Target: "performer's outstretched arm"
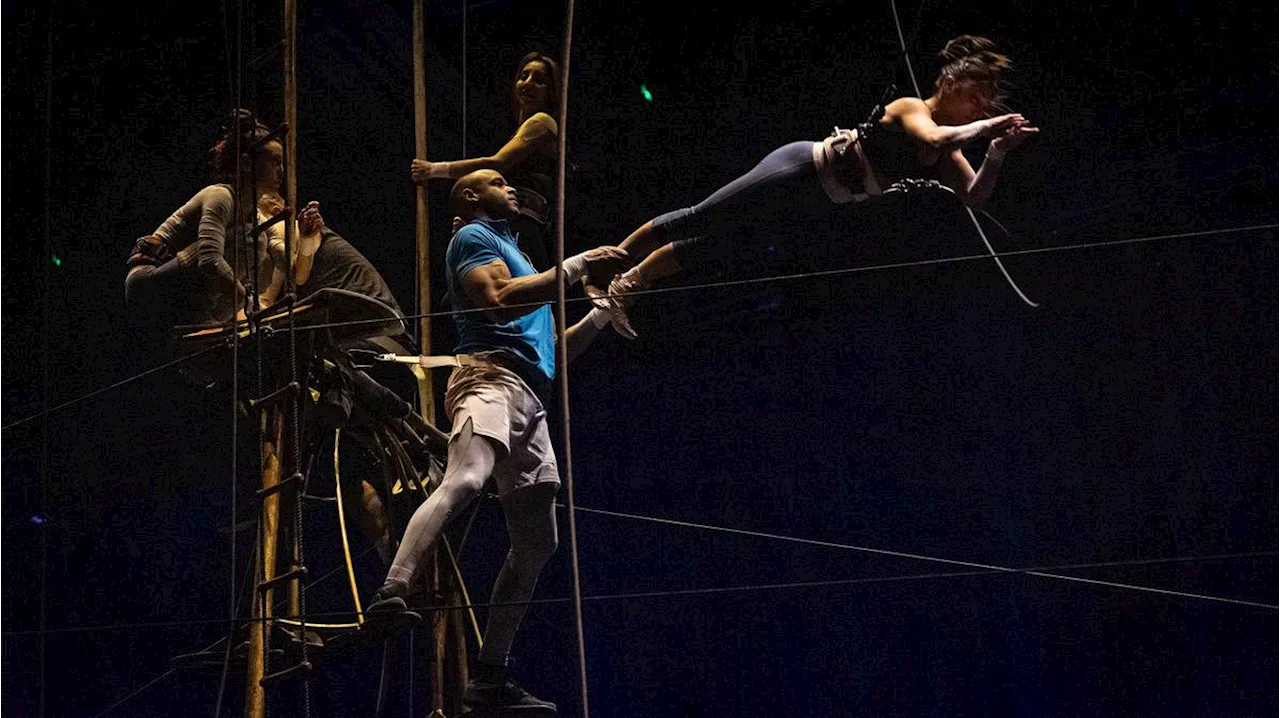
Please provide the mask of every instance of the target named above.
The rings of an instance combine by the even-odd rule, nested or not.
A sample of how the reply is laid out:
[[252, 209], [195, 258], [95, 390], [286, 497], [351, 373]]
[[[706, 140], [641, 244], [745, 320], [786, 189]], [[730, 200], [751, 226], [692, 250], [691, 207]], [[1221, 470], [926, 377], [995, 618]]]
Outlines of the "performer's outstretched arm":
[[555, 119], [545, 112], [539, 112], [523, 122], [515, 135], [495, 155], [445, 162], [430, 162], [423, 159], [414, 159], [411, 164], [411, 177], [415, 183], [421, 184], [430, 179], [457, 179], [478, 170], [489, 169], [505, 173], [522, 162], [546, 143], [554, 143], [557, 133], [557, 125]]
[[[470, 270], [461, 277], [462, 289], [474, 305], [485, 309], [494, 320], [506, 322], [532, 312], [537, 306], [518, 306], [553, 300], [556, 289], [556, 271], [554, 267], [538, 274], [513, 278], [506, 263], [499, 259]], [[621, 272], [630, 266], [628, 255], [617, 247], [598, 247], [565, 260], [566, 285], [572, 285], [582, 278], [590, 266], [599, 265], [603, 272], [614, 273]]]
[[902, 98], [893, 102], [886, 109], [886, 116], [924, 146], [939, 152], [947, 152], [959, 148], [973, 139], [998, 136], [1016, 124], [1026, 122], [1020, 114], [1014, 113], [979, 120], [960, 125], [938, 125], [924, 101], [916, 98]]
[[1038, 132], [1036, 128], [1025, 122], [1015, 124], [991, 142], [982, 164], [976, 173], [959, 149], [952, 150], [949, 154], [939, 160], [938, 169], [944, 181], [969, 207], [980, 208], [990, 199], [1006, 152], [1020, 145], [1028, 135]]

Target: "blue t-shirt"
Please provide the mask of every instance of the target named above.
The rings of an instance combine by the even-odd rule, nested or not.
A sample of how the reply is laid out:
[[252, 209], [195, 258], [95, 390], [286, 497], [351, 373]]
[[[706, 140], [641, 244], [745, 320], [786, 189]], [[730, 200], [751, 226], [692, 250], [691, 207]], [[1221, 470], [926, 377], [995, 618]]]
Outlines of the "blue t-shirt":
[[[549, 380], [555, 375], [555, 337], [551, 306], [545, 305], [509, 322], [497, 323], [484, 313], [476, 312], [453, 315], [459, 339], [456, 351], [462, 353], [501, 350], [509, 351], [530, 367], [535, 368]], [[451, 239], [446, 254], [446, 270], [447, 288], [456, 309], [471, 309], [475, 306], [461, 290], [461, 279], [467, 272], [496, 260], [504, 261], [513, 279], [538, 273], [520, 249], [506, 219], [475, 219], [461, 228]]]

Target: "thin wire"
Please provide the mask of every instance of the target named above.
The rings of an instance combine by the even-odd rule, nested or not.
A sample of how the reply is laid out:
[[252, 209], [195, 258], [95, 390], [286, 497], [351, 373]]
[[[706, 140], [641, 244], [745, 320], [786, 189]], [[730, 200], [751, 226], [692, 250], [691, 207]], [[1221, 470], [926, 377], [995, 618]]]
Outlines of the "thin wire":
[[[1041, 577], [1067, 581], [1088, 583], [1118, 588], [1258, 607], [1275, 608], [1278, 606], [1248, 601], [1127, 584], [1046, 573], [1040, 568], [1012, 568], [983, 563], [936, 557], [857, 545], [793, 537], [777, 534], [703, 524], [594, 509], [578, 508], [582, 512], [720, 532], [838, 549], [974, 568], [999, 573], [1021, 573]], [[1089, 567], [1086, 563], [1075, 567]]]
[[[124, 703], [138, 696], [147, 689], [176, 672], [180, 669], [176, 667], [169, 669], [159, 676], [116, 702], [96, 715], [95, 718], [101, 718], [109, 713]], [[340, 572], [342, 567], [331, 571], [311, 582], [308, 586], [314, 586]], [[200, 651], [201, 653], [209, 651], [224, 641], [230, 642], [229, 637], [217, 639]], [[354, 558], [357, 560], [368, 554], [374, 547], [369, 546]], [[247, 589], [252, 573], [251, 569], [246, 574], [243, 588]], [[281, 601], [278, 605], [283, 605], [285, 601]]]
[[[838, 543], [816, 539], [807, 539], [779, 534], [713, 525], [653, 516], [646, 516], [594, 508], [577, 507], [576, 512], [654, 523], [662, 523], [669, 526], [679, 526], [683, 529], [695, 529], [749, 536], [755, 539], [778, 540], [784, 543], [812, 545], [844, 550], [867, 550], [874, 553], [879, 549], [866, 549], [859, 545]], [[1280, 557], [1280, 550], [1263, 550], [1263, 552], [1225, 553], [1189, 555], [1179, 555], [1167, 558], [1141, 558], [1082, 563], [1059, 563], [1043, 566], [1020, 568], [1011, 571], [1059, 571], [1068, 568], [1102, 568], [1118, 566], [1143, 566], [1147, 564], [1210, 561], [1221, 561], [1238, 558], [1269, 558]], [[895, 554], [902, 558], [929, 558], [913, 554]], [[559, 508], [567, 508], [562, 504], [555, 504]]]
[[[829, 584], [883, 583], [931, 578], [1026, 574], [1039, 575], [1051, 571], [1232, 560], [1274, 557], [1278, 555], [1275, 551], [1250, 552], [1082, 563], [1043, 565], [1019, 568], [986, 566], [982, 564], [923, 557], [906, 554], [901, 557], [968, 566], [973, 570], [950, 572], [842, 579]], [[600, 601], [645, 597], [678, 596], [691, 592], [744, 592], [779, 587], [803, 586], [807, 584], [790, 582], [774, 584], [760, 584], [702, 589], [678, 589], [648, 592], [603, 594], [583, 597], [583, 601]], [[110, 624], [80, 627], [45, 629], [47, 635], [62, 635], [88, 632], [211, 625], [226, 619], [192, 619], [164, 622]], [[1081, 578], [1053, 576], [1083, 582], [1258, 608], [1280, 609], [1278, 605], [1232, 598], [1107, 582]], [[439, 611], [518, 606], [571, 603], [573, 597], [556, 597], [513, 602], [497, 602], [454, 604], [435, 607]], [[847, 545], [729, 529], [724, 530], [731, 533], [749, 534], [759, 538], [781, 539], [789, 542], [822, 545], [832, 548], [855, 550], [860, 548]], [[310, 614], [311, 619], [350, 617], [351, 611]], [[36, 630], [3, 632], [0, 636], [7, 638], [20, 638], [40, 634]], [[247, 623], [298, 618], [287, 614], [270, 618], [242, 618]], [[675, 523], [668, 520], [622, 515], [627, 517], [666, 523]], [[688, 527], [716, 530], [720, 528], [693, 524]], [[590, 511], [579, 507], [578, 512]]]
[[[944, 572], [900, 575], [887, 577], [870, 577], [804, 582], [795, 582], [742, 586], [608, 594], [585, 597], [584, 601], [602, 601], [718, 594], [799, 588], [811, 588], [949, 578], [1007, 575], [1010, 571], [973, 570], [960, 572]], [[1251, 552], [1247, 553], [1159, 559], [1144, 559], [1083, 564], [1066, 564], [1039, 568], [1047, 570], [1055, 570], [1198, 561], [1275, 556], [1277, 552]], [[178, 670], [170, 669], [149, 683], [114, 704], [99, 714], [99, 718]], [[470, 604], [463, 606], [444, 606], [437, 610], [455, 610], [513, 604]], [[570, 598], [554, 598], [529, 601], [521, 605], [537, 604], [568, 603]], [[1241, 602], [1249, 606], [1274, 609], [1278, 606], [1249, 602]], [[1027, 571], [1018, 569], [1011, 572], [1019, 573]], [[97, 629], [77, 629], [82, 630], [101, 630]]]
[[[230, 555], [230, 591], [227, 636], [215, 705], [215, 718], [221, 718], [223, 703], [230, 670], [232, 639], [237, 624], [238, 594], [235, 568], [237, 560], [237, 504], [239, 427], [238, 423], [239, 377], [239, 331], [231, 331], [232, 386], [231, 397], [231, 438], [230, 529], [229, 533]], [[242, 157], [240, 114], [243, 86], [243, 51], [242, 24], [243, 2], [237, 2], [237, 19], [235, 64], [235, 73], [230, 73], [232, 60], [229, 46], [227, 59], [235, 119], [232, 129], [234, 133], [233, 148], [235, 155], [235, 180], [233, 196], [233, 224], [232, 247], [233, 277], [241, 270], [243, 193], [241, 185]], [[226, 25], [226, 5], [223, 1], [224, 25], [224, 41], [228, 41], [229, 29]], [[254, 271], [254, 299], [256, 309], [257, 296], [256, 271]], [[256, 261], [256, 236], [255, 232], [255, 257]]]
[[916, 13], [914, 21], [914, 28], [910, 36], [905, 43], [908, 46], [914, 45], [916, 39], [922, 26], [922, 20], [923, 12], [928, 0], [921, 0]]
[[[760, 284], [823, 277], [839, 276], [887, 270], [958, 263], [990, 259], [994, 257], [1007, 257], [1144, 243], [1168, 239], [1226, 234], [1280, 228], [1280, 224], [1272, 223], [1247, 226], [1086, 243], [1006, 251], [989, 254], [973, 254], [814, 271], [735, 280], [729, 280], [662, 287], [631, 291], [626, 296], [654, 295]], [[383, 318], [318, 324], [301, 327], [298, 331], [310, 331], [382, 323], [386, 323]], [[402, 317], [406, 320], [428, 317], [436, 318], [487, 311], [483, 309], [462, 309], [442, 311]], [[549, 305], [549, 300], [508, 305], [513, 309]], [[565, 300], [569, 304], [590, 302], [591, 298], [578, 297]], [[604, 297], [622, 296], [609, 294]]]
[[168, 362], [107, 386], [97, 389], [48, 409], [46, 409], [3, 426], [0, 430], [7, 430], [84, 401], [111, 390], [115, 389], [169, 368], [204, 355], [224, 346], [220, 344], [216, 344], [204, 349]]
[[896, 6], [896, 0], [890, 0], [892, 12], [898, 37], [900, 44], [902, 53], [902, 57], [906, 64], [907, 68], [915, 93], [918, 98], [922, 95], [914, 73], [907, 48], [906, 42], [903, 36]]
[[566, 0], [565, 25], [563, 41], [558, 116], [558, 155], [556, 215], [556, 317], [557, 341], [556, 364], [559, 375], [564, 449], [564, 468], [572, 577], [572, 591], [578, 663], [581, 712], [583, 718], [590, 718], [587, 663], [585, 644], [585, 630], [582, 612], [582, 596], [579, 551], [574, 504], [574, 481], [570, 410], [570, 388], [568, 371], [566, 299], [567, 289], [563, 265], [565, 261], [565, 208], [568, 101], [575, 7], [574, 0]]
[[[52, 166], [53, 36], [53, 2], [49, 3], [45, 71], [46, 90], [44, 200], [44, 223], [45, 255], [43, 259], [44, 275], [44, 295], [42, 305], [42, 395], [43, 412], [47, 418], [51, 384], [50, 375], [51, 351], [50, 347], [52, 286], [51, 266], [53, 255], [51, 205]], [[40, 523], [40, 585], [39, 624], [41, 629], [47, 628], [48, 578], [48, 518]], [[49, 452], [49, 418], [41, 422], [40, 513], [48, 514]], [[46, 638], [41, 634], [38, 651], [39, 683], [39, 715], [43, 718], [46, 714], [47, 695], [46, 684]]]
[[[798, 588], [828, 587], [943, 578], [957, 578], [987, 576], [1016, 573], [1038, 575], [1034, 572], [1015, 569], [1002, 571], [988, 571], [982, 570], [902, 575], [889, 577], [873, 577], [804, 582], [795, 582], [725, 587], [611, 594], [588, 597], [589, 601], [605, 601], [733, 593]], [[1275, 605], [1228, 599], [1157, 589], [1149, 589], [1153, 592], [1191, 598], [1209, 599], [1253, 607], [1276, 609], [1280, 607]], [[1109, 582], [1080, 579], [1085, 582], [1111, 586], [1128, 586]]]
[[[682, 292], [843, 275], [990, 259], [992, 255], [984, 254], [965, 255], [872, 265], [736, 280], [731, 280], [654, 288], [630, 292], [628, 296]], [[1191, 237], [1211, 236], [1280, 228], [1280, 224], [1271, 223], [1236, 227], [1167, 234], [1096, 242], [1087, 242], [1064, 245], [997, 252], [996, 257], [1008, 257], [1109, 247]], [[222, 347], [219, 343], [110, 385], [0, 427], [0, 430], [7, 430], [101, 394], [170, 367], [206, 354]], [[385, 319], [368, 319], [310, 325], [297, 328], [300, 332], [384, 323]], [[403, 320], [426, 318], [439, 318], [485, 311], [481, 309], [461, 309], [402, 316]], [[552, 302], [529, 302], [510, 306], [516, 308], [543, 306]], [[566, 304], [590, 302], [590, 297], [567, 298]]]
[[[1014, 280], [1001, 261], [986, 235], [971, 207], [965, 204], [964, 208], [966, 213], [991, 257], [1010, 286], [1024, 303], [1034, 308], [1040, 306], [1028, 297]], [[902, 56], [907, 68], [916, 96], [923, 97], [911, 63], [907, 43], [903, 37], [902, 28], [896, 5], [896, 0], [890, 0], [895, 27], [899, 39]], [[923, 0], [919, 9], [923, 11]], [[917, 31], [919, 26], [919, 18], [917, 18]]]
[[153, 686], [177, 672], [179, 668], [171, 668], [166, 671], [146, 684], [117, 701], [101, 712], [96, 714], [95, 718], [100, 718], [110, 713], [118, 707], [131, 700]]
[[462, 143], [462, 157], [467, 159], [467, 94], [468, 84], [467, 80], [468, 14], [468, 0], [462, 0], [462, 86], [461, 90], [462, 104], [462, 123], [461, 127]]

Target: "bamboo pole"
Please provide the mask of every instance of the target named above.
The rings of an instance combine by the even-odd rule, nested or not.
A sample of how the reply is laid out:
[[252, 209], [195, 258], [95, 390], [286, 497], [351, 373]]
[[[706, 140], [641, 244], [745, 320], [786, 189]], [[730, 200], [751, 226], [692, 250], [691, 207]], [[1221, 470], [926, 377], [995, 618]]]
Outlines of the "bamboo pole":
[[[454, 639], [454, 657], [458, 684], [463, 691], [469, 680], [468, 649], [466, 633], [463, 614], [461, 610], [452, 610], [450, 614], [450, 623]], [[450, 601], [451, 605], [463, 605], [464, 602], [460, 600], [461, 592], [455, 582]], [[461, 691], [457, 697], [460, 704]]]
[[[431, 320], [426, 316], [431, 310], [431, 258], [429, 234], [429, 215], [425, 185], [419, 185], [415, 191], [416, 225], [415, 229], [416, 245], [417, 311], [420, 316], [418, 329], [420, 346], [422, 355], [431, 355]], [[425, 69], [425, 27], [424, 0], [413, 0], [413, 64], [415, 153], [417, 158], [426, 160], [428, 151], [427, 99]], [[436, 424], [432, 374], [418, 367], [415, 371], [419, 389], [419, 411], [428, 423]]]
[[[426, 315], [431, 312], [431, 258], [429, 232], [429, 215], [425, 185], [420, 185], [415, 189], [416, 235], [417, 312], [419, 316], [419, 338], [421, 354], [431, 355], [431, 321]], [[413, 0], [413, 41], [415, 154], [418, 159], [428, 159], [428, 108], [425, 71], [425, 23], [424, 0]], [[433, 641], [435, 652], [432, 693], [434, 710], [443, 710], [443, 685], [447, 622], [436, 620], [433, 624]], [[435, 424], [435, 413], [432, 375], [419, 367], [415, 372], [418, 380], [420, 414], [430, 423]], [[435, 595], [440, 591], [438, 549], [432, 560], [431, 583]]]
[[[272, 614], [273, 591], [258, 592], [255, 585], [249, 650], [247, 655], [245, 718], [265, 718], [265, 691], [261, 683], [264, 673], [264, 656], [269, 634], [269, 620]], [[283, 409], [277, 405], [264, 410], [261, 417], [263, 441], [262, 448], [262, 489], [268, 489], [279, 483], [281, 474], [280, 451], [283, 432]], [[257, 574], [263, 582], [275, 576], [279, 509], [279, 494], [275, 493], [263, 499], [261, 535], [262, 547], [256, 562], [260, 570]]]
[[558, 159], [555, 221], [557, 274], [556, 283], [555, 323], [557, 335], [556, 370], [560, 388], [564, 449], [564, 478], [573, 590], [573, 608], [578, 657], [581, 712], [582, 718], [590, 718], [587, 669], [579, 555], [576, 526], [573, 455], [571, 437], [570, 404], [570, 385], [568, 373], [566, 306], [566, 289], [563, 265], [565, 258], [565, 203], [568, 100], [571, 52], [575, 12], [573, 0], [566, 0], [565, 25], [562, 53], [560, 92], [558, 114]]
[[[433, 619], [433, 643], [435, 660], [432, 666], [433, 672], [432, 690], [433, 710], [444, 711], [444, 684], [448, 621], [437, 614]], [[433, 596], [441, 596], [440, 553], [438, 547], [432, 555], [431, 578]]]

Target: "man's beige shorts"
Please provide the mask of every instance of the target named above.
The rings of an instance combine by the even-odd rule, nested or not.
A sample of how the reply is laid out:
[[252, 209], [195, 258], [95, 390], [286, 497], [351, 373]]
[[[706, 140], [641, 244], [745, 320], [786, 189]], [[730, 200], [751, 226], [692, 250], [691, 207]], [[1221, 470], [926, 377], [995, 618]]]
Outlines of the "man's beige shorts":
[[450, 377], [445, 399], [445, 407], [455, 433], [471, 419], [474, 433], [495, 440], [507, 450], [496, 463], [493, 474], [500, 496], [505, 496], [512, 491], [539, 483], [560, 483], [556, 460], [548, 432], [546, 412], [540, 400], [515, 373], [503, 367], [485, 362], [454, 369]]

